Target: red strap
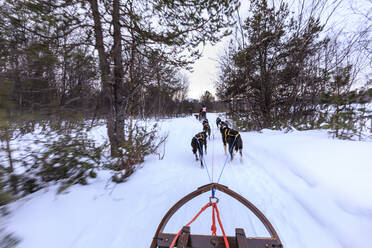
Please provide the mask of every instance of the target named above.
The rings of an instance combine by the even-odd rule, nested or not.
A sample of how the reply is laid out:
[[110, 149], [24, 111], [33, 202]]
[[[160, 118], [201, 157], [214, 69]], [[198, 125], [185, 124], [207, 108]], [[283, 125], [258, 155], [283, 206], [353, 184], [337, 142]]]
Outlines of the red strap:
[[216, 230], [217, 230], [215, 222], [215, 212], [214, 208], [215, 210], [214, 206], [215, 208], [215, 203], [211, 203], [213, 204], [212, 207], [212, 227], [211, 225], [212, 236], [216, 236]]
[[[194, 222], [199, 216], [199, 215], [209, 207], [212, 206], [212, 202], [211, 204], [210, 202], [206, 204], [198, 213], [186, 226], [188, 226]], [[181, 229], [173, 240], [170, 246], [170, 248], [173, 248], [178, 238], [181, 233], [182, 229]]]
[[228, 243], [226, 235], [224, 230], [223, 227], [222, 223], [220, 219], [219, 212], [217, 206], [217, 204], [215, 203], [213, 203], [213, 210], [215, 210], [217, 215], [217, 220], [218, 218], [219, 225], [223, 234], [223, 238], [225, 243], [225, 248], [229, 248], [229, 243]]
[[[212, 203], [210, 202], [206, 204], [198, 213], [186, 226], [188, 226], [192, 224], [199, 216], [204, 211], [211, 206], [212, 206], [212, 227], [211, 225], [212, 236], [216, 236], [215, 213], [217, 215], [217, 219], [220, 227], [223, 234], [224, 244], [225, 242], [225, 248], [229, 248], [229, 244], [227, 240], [227, 238], [220, 219], [218, 208], [216, 203]], [[175, 237], [172, 242], [170, 246], [170, 248], [173, 248], [176, 242], [182, 231], [182, 228]]]

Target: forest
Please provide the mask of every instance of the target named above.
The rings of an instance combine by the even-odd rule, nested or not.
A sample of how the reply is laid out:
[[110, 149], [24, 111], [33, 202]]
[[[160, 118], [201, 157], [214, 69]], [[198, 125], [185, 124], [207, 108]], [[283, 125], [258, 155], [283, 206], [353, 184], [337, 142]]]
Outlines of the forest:
[[[290, 11], [286, 2], [282, 1], [277, 5], [270, 5], [268, 1], [251, 1], [249, 12], [250, 16], [244, 20], [239, 19], [236, 34], [237, 39], [231, 42], [226, 52], [221, 59], [221, 69], [217, 86], [217, 94], [220, 99], [226, 99], [230, 104], [230, 110], [247, 130], [260, 130], [264, 128], [270, 128], [293, 127], [303, 129], [311, 129], [323, 127], [332, 129], [336, 137], [343, 138], [350, 138], [354, 135], [361, 135], [361, 130], [367, 126], [371, 116], [365, 104], [371, 102], [371, 81], [370, 77], [371, 59], [371, 19], [368, 15], [357, 31], [347, 32], [346, 27], [328, 26], [327, 22], [340, 5], [341, 1], [330, 5], [325, 1], [312, 1], [310, 5], [303, 1], [299, 1], [299, 10], [295, 13]], [[364, 71], [364, 78], [360, 79]]]

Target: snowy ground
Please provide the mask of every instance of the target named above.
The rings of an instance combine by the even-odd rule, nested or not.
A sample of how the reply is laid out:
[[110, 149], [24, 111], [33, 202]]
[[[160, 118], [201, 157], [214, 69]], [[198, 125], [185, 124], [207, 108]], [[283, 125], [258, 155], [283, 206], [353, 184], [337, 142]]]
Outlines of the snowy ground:
[[[369, 236], [372, 230], [372, 162], [371, 158], [372, 142], [345, 141], [330, 139], [325, 131], [292, 132], [287, 134], [277, 131], [265, 130], [261, 133], [255, 132], [242, 133], [244, 145], [243, 152], [243, 163], [237, 158], [226, 166], [220, 182], [245, 197], [259, 208], [271, 222], [277, 231], [285, 247], [325, 247], [329, 248], [348, 247], [371, 247]], [[56, 195], [57, 186], [37, 192], [12, 204], [11, 208], [12, 212], [6, 223], [8, 231], [13, 232], [22, 239], [20, 247], [29, 248], [103, 248], [122, 248], [149, 247], [154, 233], [162, 217], [175, 202], [198, 187], [210, 183], [205, 169], [201, 169], [191, 152], [190, 142], [193, 135], [201, 130], [202, 125], [192, 117], [167, 120], [161, 123], [162, 131], [169, 133], [164, 160], [159, 160], [155, 157], [148, 157], [145, 163], [130, 178], [128, 182], [117, 185], [109, 182], [109, 173], [105, 172], [100, 173], [99, 178], [87, 186], [73, 186], [64, 194]], [[234, 227], [243, 227], [248, 235], [267, 236], [266, 231], [256, 218], [237, 202], [220, 192], [216, 192], [220, 200], [219, 206], [223, 223], [228, 235], [234, 235]], [[218, 177], [225, 159], [221, 138], [215, 124], [216, 115], [209, 114], [214, 137], [208, 142], [207, 166], [211, 170], [213, 166], [213, 181]], [[196, 213], [208, 200], [209, 193], [200, 196], [187, 204], [171, 220], [165, 231], [176, 232], [193, 217]], [[210, 209], [191, 226], [192, 233], [210, 233], [211, 215]], [[92, 133], [96, 137], [106, 136], [105, 130], [101, 128]]]

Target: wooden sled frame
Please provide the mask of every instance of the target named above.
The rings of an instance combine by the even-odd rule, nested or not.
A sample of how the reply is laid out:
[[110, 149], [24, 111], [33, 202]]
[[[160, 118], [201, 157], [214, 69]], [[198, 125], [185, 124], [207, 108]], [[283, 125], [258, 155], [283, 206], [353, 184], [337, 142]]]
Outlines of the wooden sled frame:
[[[231, 190], [227, 187], [220, 184], [212, 183], [200, 187], [196, 190], [187, 195], [177, 202], [166, 214], [159, 225], [155, 234], [150, 248], [169, 248], [176, 234], [162, 233], [165, 227], [170, 219], [178, 209], [194, 198], [204, 193], [212, 190], [212, 189], [221, 191], [234, 198], [247, 207], [250, 211], [254, 213], [264, 226], [269, 233], [271, 237], [245, 237], [244, 229], [237, 228], [235, 237], [227, 236], [230, 248], [276, 248], [283, 247], [279, 237], [272, 225], [262, 212], [246, 199], [237, 193]], [[184, 226], [176, 244], [175, 247], [182, 248], [218, 248], [224, 248], [225, 246], [222, 236], [194, 235], [190, 234], [190, 227]]]

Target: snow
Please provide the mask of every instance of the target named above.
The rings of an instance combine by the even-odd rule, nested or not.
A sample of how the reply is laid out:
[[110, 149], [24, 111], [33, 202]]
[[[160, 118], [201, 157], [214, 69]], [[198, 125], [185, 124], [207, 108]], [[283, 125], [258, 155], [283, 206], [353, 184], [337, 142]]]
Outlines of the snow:
[[[261, 132], [247, 132], [241, 133], [243, 141], [243, 161], [239, 162], [239, 156], [227, 164], [221, 178], [220, 183], [239, 193], [259, 208], [271, 222], [278, 233], [285, 247], [325, 247], [329, 248], [348, 247], [370, 247], [369, 236], [372, 229], [372, 185], [370, 180], [372, 173], [371, 151], [372, 143], [331, 139], [325, 130], [286, 132], [265, 130]], [[202, 125], [193, 117], [163, 120], [160, 124], [162, 132], [169, 133], [163, 161], [156, 156], [149, 156], [126, 183], [116, 184], [110, 182], [110, 171], [100, 171], [97, 178], [87, 186], [74, 185], [64, 193], [57, 195], [57, 185], [40, 191], [19, 200], [10, 205], [11, 214], [6, 220], [7, 231], [12, 232], [23, 240], [18, 247], [29, 248], [53, 247], [58, 248], [89, 248], [149, 247], [157, 227], [163, 217], [170, 207], [184, 196], [199, 187], [209, 183], [207, 173], [195, 160], [190, 147], [191, 138], [202, 129]], [[233, 235], [236, 227], [243, 227], [247, 235], [256, 236], [268, 236], [266, 230], [256, 217], [235, 200], [221, 192], [217, 192], [216, 196], [220, 199], [219, 207], [224, 228], [228, 235]], [[218, 177], [224, 163], [225, 157], [220, 134], [215, 125], [216, 114], [208, 114], [214, 137], [208, 141], [208, 153], [205, 159], [215, 182]], [[192, 218], [208, 200], [210, 193], [205, 193], [189, 202], [176, 213], [169, 222], [165, 231], [176, 232]], [[207, 210], [191, 227], [191, 233], [210, 234], [211, 210]], [[90, 136], [102, 142], [106, 134], [103, 127], [92, 129]]]

